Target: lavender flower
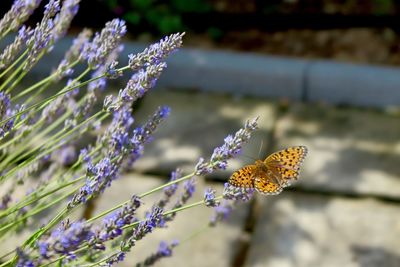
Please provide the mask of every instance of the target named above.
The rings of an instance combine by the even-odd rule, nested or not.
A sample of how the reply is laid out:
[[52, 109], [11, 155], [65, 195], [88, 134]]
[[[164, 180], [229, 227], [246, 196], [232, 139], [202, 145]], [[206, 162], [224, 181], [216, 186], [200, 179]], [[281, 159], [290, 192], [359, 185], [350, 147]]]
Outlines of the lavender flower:
[[118, 173], [118, 165], [112, 162], [110, 158], [106, 157], [95, 165], [88, 164], [87, 173], [87, 178], [84, 186], [81, 187], [78, 193], [75, 194], [69, 202], [67, 206], [70, 210], [71, 209], [78, 205], [87, 201], [89, 197], [93, 197], [96, 196], [104, 191], [106, 187], [110, 186], [111, 182], [117, 177]]
[[[176, 192], [178, 188], [178, 183], [174, 183], [168, 186], [163, 189], [163, 194], [162, 198], [158, 201], [157, 206], [164, 208], [169, 202], [171, 198]], [[180, 169], [177, 169], [171, 173], [171, 176], [169, 182], [175, 181], [176, 180], [180, 178], [182, 174]]]
[[0, 69], [3, 69], [9, 66], [14, 60], [18, 54], [21, 50], [25, 43], [31, 36], [33, 32], [29, 27], [22, 26], [14, 40], [14, 42], [9, 45], [5, 48], [0, 56]]
[[[49, 123], [51, 122], [65, 112], [67, 109], [75, 106], [75, 101], [73, 97], [77, 95], [79, 92], [79, 88], [76, 88], [76, 89], [59, 96], [50, 102], [42, 111], [41, 115], [42, 119]], [[71, 87], [75, 86], [75, 83], [73, 83], [73, 80], [68, 80], [67, 85], [67, 87]]]
[[133, 163], [143, 152], [144, 144], [149, 141], [151, 134], [155, 131], [157, 127], [169, 113], [169, 107], [160, 107], [150, 119], [143, 127], [136, 128], [131, 135], [127, 134], [133, 121], [131, 110], [125, 107], [122, 111], [116, 112], [113, 121], [103, 136], [98, 139], [98, 144], [106, 147], [105, 156], [101, 161], [94, 166], [88, 163], [87, 173], [88, 177], [84, 186], [80, 188], [79, 192], [74, 195], [68, 204], [68, 208], [70, 209], [82, 203], [86, 202], [89, 197], [96, 196], [104, 191], [106, 187], [110, 186], [112, 181], [118, 177], [120, 168], [124, 160], [128, 155], [126, 166], [130, 167]]
[[225, 141], [223, 145], [214, 149], [214, 151], [209, 162], [204, 162], [206, 161], [201, 157], [195, 168], [196, 175], [203, 175], [212, 172], [217, 169], [225, 169], [227, 165], [227, 160], [233, 157], [238, 154], [241, 150], [244, 143], [248, 142], [251, 136], [252, 132], [257, 129], [257, 118], [254, 119], [246, 121], [244, 128], [243, 128], [236, 132], [234, 136], [229, 135], [223, 140]]
[[[3, 92], [0, 92], [0, 116], [1, 120], [3, 120], [8, 118], [14, 115], [19, 110], [12, 110], [11, 107], [11, 103], [9, 95]], [[6, 133], [8, 133], [12, 129], [14, 125], [15, 119], [11, 119], [0, 125], [0, 138], [4, 137]]]
[[120, 90], [117, 98], [108, 97], [105, 101], [104, 105], [104, 109], [108, 111], [112, 111], [120, 109], [124, 105], [130, 105], [138, 99], [144, 96], [145, 93], [150, 89], [155, 86], [155, 84], [162, 72], [166, 67], [166, 63], [162, 62], [155, 65], [151, 65], [144, 70], [143, 69], [134, 74], [128, 82], [125, 88]]
[[33, 12], [40, 4], [41, 0], [15, 0], [11, 8], [3, 17], [0, 21], [0, 37], [3, 37], [7, 31], [14, 31], [18, 29], [29, 17]]
[[134, 216], [136, 211], [141, 205], [141, 199], [135, 195], [131, 198], [130, 202], [104, 219], [102, 224], [99, 230], [95, 232], [94, 238], [90, 242], [91, 246], [97, 249], [105, 249], [105, 246], [102, 244], [106, 241], [114, 239], [122, 234], [123, 230], [122, 227], [131, 224], [137, 220]]
[[79, 8], [79, 2], [82, 0], [64, 0], [63, 4], [60, 11], [57, 15], [54, 20], [54, 24], [55, 24], [53, 31], [53, 37], [55, 41], [58, 40], [63, 37], [70, 26], [72, 20], [77, 13]]
[[145, 143], [150, 141], [150, 138], [153, 133], [161, 122], [168, 116], [170, 112], [170, 108], [166, 106], [163, 106], [158, 108], [151, 118], [149, 119], [143, 127], [139, 127], [134, 130], [131, 138], [130, 139], [130, 154], [126, 164], [126, 168], [130, 168], [135, 161], [143, 154], [144, 146]]
[[83, 103], [82, 106], [79, 106], [73, 109], [73, 115], [70, 119], [66, 120], [64, 124], [65, 128], [75, 127], [77, 125], [80, 118], [85, 118], [85, 119], [89, 116], [90, 112], [95, 104], [97, 100], [97, 96], [96, 96], [95, 92], [88, 92], [84, 97]]
[[211, 218], [210, 217], [209, 225], [213, 227], [214, 226], [219, 222], [227, 219], [231, 213], [233, 209], [233, 203], [230, 201], [225, 200], [218, 206], [214, 208], [214, 212]]
[[116, 263], [122, 262], [125, 258], [126, 254], [125, 252], [120, 252], [118, 253], [106, 261], [107, 266], [111, 266]]
[[135, 120], [132, 116], [132, 109], [129, 107], [125, 107], [119, 111], [113, 113], [113, 119], [111, 123], [104, 133], [97, 138], [96, 144], [106, 148], [103, 153], [113, 157], [124, 154], [128, 152], [127, 146], [130, 146], [129, 135], [131, 126]]
[[[174, 205], [172, 209], [176, 209], [181, 207], [186, 204], [189, 199], [193, 196], [193, 192], [194, 193], [196, 188], [195, 183], [195, 178], [191, 178], [184, 183], [183, 188], [183, 192], [177, 201]], [[176, 212], [172, 212], [165, 216], [165, 221], [170, 221], [174, 219], [176, 215]]]
[[74, 40], [71, 47], [68, 50], [56, 70], [57, 74], [56, 80], [60, 80], [65, 77], [71, 75], [73, 72], [69, 65], [76, 61], [80, 58], [80, 55], [84, 46], [87, 45], [92, 34], [92, 31], [88, 29], [84, 29]]
[[137, 70], [141, 68], [154, 65], [158, 65], [164, 61], [168, 56], [182, 46], [182, 38], [184, 35], [184, 33], [177, 33], [166, 37], [162, 39], [157, 43], [153, 44], [142, 52], [135, 55], [131, 54], [129, 56], [129, 67], [133, 70]]
[[105, 89], [106, 85], [106, 80], [109, 79], [114, 79], [120, 77], [123, 73], [115, 68], [118, 63], [116, 60], [117, 60], [119, 55], [123, 50], [124, 46], [120, 45], [113, 50], [112, 50], [105, 60], [104, 64], [100, 65], [94, 73], [93, 71], [92, 78], [94, 78], [99, 77], [105, 75], [105, 77], [103, 78], [98, 79], [89, 83], [88, 88], [89, 92], [98, 90], [102, 91]]
[[68, 166], [75, 162], [77, 158], [75, 147], [72, 145], [67, 145], [56, 151], [53, 155], [57, 155], [56, 160], [59, 165], [64, 166]]
[[139, 225], [133, 232], [132, 236], [128, 238], [128, 240], [127, 241], [122, 243], [121, 246], [121, 251], [126, 252], [124, 251], [129, 251], [131, 247], [135, 245], [136, 241], [140, 240], [146, 235], [150, 233], [162, 222], [163, 218], [163, 209], [160, 208], [156, 206], [153, 206], [152, 211], [146, 215], [146, 219], [142, 222]]
[[209, 207], [215, 207], [219, 205], [221, 203], [215, 199], [215, 195], [216, 191], [214, 189], [210, 188], [208, 188], [205, 192], [204, 197], [204, 201], [206, 206]]
[[226, 183], [224, 184], [224, 188], [223, 195], [224, 199], [236, 200], [240, 200], [244, 202], [245, 202], [249, 201], [252, 197], [255, 191], [254, 188], [236, 187], [228, 183]]
[[251, 199], [255, 190], [252, 188], [247, 188], [235, 187], [229, 184], [230, 183], [225, 183], [224, 188], [223, 196], [224, 200], [220, 205], [214, 208], [214, 212], [209, 222], [210, 226], [215, 226], [219, 222], [227, 219], [232, 211], [239, 201], [247, 202]]
[[60, 0], [50, 0], [46, 6], [43, 18], [41, 22], [37, 24], [32, 36], [27, 42], [28, 50], [29, 52], [25, 63], [23, 69], [27, 73], [39, 59], [40, 54], [48, 49], [52, 43], [53, 39], [54, 19], [52, 18], [56, 15], [60, 8], [59, 6]]
[[39, 266], [31, 259], [30, 259], [28, 255], [23, 251], [19, 248], [17, 248], [18, 261], [17, 262], [16, 267], [32, 267]]
[[101, 65], [103, 64], [110, 52], [117, 48], [121, 39], [126, 33], [126, 28], [124, 20], [115, 19], [107, 23], [101, 32], [96, 34], [91, 43], [88, 44], [84, 47], [81, 55], [83, 59], [87, 60], [89, 67], [93, 69], [97, 69]]
[[172, 256], [172, 252], [174, 247], [176, 247], [179, 243], [179, 241], [175, 240], [168, 244], [167, 242], [163, 241], [160, 242], [158, 250], [156, 253], [154, 253], [148, 257], [141, 263], [137, 263], [135, 267], [141, 267], [154, 265], [157, 262], [163, 258]]
[[82, 221], [78, 221], [70, 224], [68, 221], [63, 223], [60, 227], [52, 231], [50, 235], [38, 241], [38, 245], [40, 256], [44, 259], [48, 259], [56, 255], [64, 255], [74, 259], [75, 255], [73, 253], [83, 242], [88, 241], [93, 237], [93, 233], [90, 229], [90, 225]]

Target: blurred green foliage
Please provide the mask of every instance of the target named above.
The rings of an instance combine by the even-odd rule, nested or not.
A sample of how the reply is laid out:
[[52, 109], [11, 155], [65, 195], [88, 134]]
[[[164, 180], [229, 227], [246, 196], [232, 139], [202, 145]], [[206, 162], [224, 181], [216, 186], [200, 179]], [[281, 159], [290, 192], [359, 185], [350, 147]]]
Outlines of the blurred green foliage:
[[391, 14], [394, 10], [395, 9], [393, 0], [371, 0], [372, 2], [372, 10], [374, 15], [382, 15]]
[[186, 28], [182, 20], [184, 14], [209, 12], [212, 8], [206, 0], [140, 0], [104, 0], [108, 7], [120, 15], [129, 23], [138, 26], [148, 26], [152, 30], [157, 32], [163, 35], [184, 30], [185, 32]]

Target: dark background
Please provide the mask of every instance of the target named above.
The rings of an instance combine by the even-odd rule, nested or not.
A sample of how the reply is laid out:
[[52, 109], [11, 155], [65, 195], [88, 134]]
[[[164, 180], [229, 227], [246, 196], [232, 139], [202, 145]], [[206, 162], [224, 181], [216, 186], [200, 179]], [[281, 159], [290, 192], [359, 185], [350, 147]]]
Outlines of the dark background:
[[[128, 22], [129, 37], [135, 40], [150, 41], [174, 32], [186, 31], [185, 45], [209, 48], [220, 48], [256, 52], [295, 57], [324, 58], [357, 63], [400, 65], [400, 1], [390, 0], [325, 0], [321, 1], [309, 0], [275, 0], [271, 1], [251, 0], [168, 0], [164, 1], [152, 0], [82, 0], [79, 13], [74, 20], [70, 32], [75, 33], [84, 27], [99, 29], [108, 21], [116, 17], [122, 18]], [[47, 1], [43, 1], [41, 6], [27, 23], [33, 25], [40, 19], [43, 8]], [[13, 1], [7, 0], [0, 7], [2, 15], [8, 10]]]

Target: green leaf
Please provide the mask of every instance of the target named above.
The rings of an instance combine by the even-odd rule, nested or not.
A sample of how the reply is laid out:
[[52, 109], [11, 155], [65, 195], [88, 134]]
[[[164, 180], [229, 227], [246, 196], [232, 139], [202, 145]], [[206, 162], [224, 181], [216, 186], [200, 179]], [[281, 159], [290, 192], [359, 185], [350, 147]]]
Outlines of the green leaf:
[[130, 0], [131, 5], [132, 7], [137, 9], [144, 10], [154, 7], [154, 0]]
[[135, 25], [139, 24], [141, 19], [141, 15], [139, 13], [132, 11], [128, 12], [122, 17], [126, 20], [126, 21], [130, 23]]
[[203, 0], [171, 0], [171, 5], [179, 12], [183, 12], [188, 13], [193, 12], [200, 13], [210, 11], [211, 7], [207, 1]]
[[176, 15], [169, 15], [171, 16], [166, 16], [160, 19], [160, 21], [158, 25], [158, 30], [163, 34], [168, 34], [173, 32], [182, 31], [183, 27], [183, 25], [180, 16]]

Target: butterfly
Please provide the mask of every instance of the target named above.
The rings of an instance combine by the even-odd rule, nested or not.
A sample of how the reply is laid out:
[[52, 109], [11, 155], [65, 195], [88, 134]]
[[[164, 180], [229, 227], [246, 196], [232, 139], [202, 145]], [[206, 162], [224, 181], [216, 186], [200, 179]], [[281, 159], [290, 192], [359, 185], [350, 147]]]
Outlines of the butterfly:
[[293, 181], [298, 179], [301, 164], [307, 154], [308, 150], [305, 146], [294, 146], [274, 153], [267, 157], [264, 161], [260, 160], [256, 160], [255, 164], [248, 165], [234, 172], [229, 179], [228, 183], [235, 187], [250, 188], [254, 188], [260, 193], [269, 195], [278, 194], [284, 189], [282, 188], [289, 186]]

